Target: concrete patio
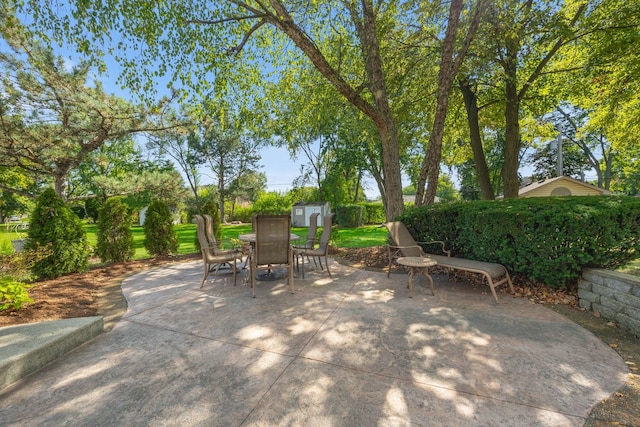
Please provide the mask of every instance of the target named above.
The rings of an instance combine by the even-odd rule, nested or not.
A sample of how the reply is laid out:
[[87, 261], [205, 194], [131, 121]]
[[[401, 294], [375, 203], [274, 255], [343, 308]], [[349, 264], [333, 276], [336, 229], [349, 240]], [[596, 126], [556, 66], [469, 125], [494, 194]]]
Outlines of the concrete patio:
[[320, 270], [306, 273], [306, 280], [296, 279], [296, 294], [289, 294], [285, 281], [259, 282], [255, 300], [239, 275], [238, 286], [233, 286], [230, 275], [213, 276], [199, 289], [202, 268], [200, 261], [161, 267], [127, 278], [122, 287], [129, 309], [113, 330], [102, 334], [0, 392], [0, 426], [72, 425], [79, 426], [362, 426], [433, 425], [582, 426], [592, 407], [624, 385], [628, 370], [621, 358], [592, 334], [545, 307], [499, 293], [501, 304], [494, 304], [488, 288], [447, 281], [446, 276], [434, 276], [436, 296], [432, 296], [422, 277], [416, 283], [413, 299], [408, 298], [406, 274], [386, 274], [355, 269], [331, 262], [333, 280]]

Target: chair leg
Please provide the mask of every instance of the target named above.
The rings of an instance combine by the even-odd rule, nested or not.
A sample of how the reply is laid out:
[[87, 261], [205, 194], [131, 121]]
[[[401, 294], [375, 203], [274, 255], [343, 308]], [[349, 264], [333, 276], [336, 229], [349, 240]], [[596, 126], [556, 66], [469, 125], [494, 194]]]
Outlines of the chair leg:
[[255, 290], [255, 272], [253, 268], [250, 268], [250, 279], [252, 291], [252, 295], [254, 299], [256, 297]]
[[236, 259], [234, 259], [233, 264], [233, 281], [235, 287], [236, 285], [236, 276], [237, 272], [236, 263]]
[[206, 280], [208, 276], [209, 272], [209, 266], [205, 259], [204, 261], [203, 259], [204, 265], [204, 274], [202, 279], [200, 288], [203, 288], [204, 283]]
[[327, 255], [325, 255], [325, 261], [327, 272], [330, 278], [332, 277], [329, 269], [329, 265]]
[[294, 283], [293, 272], [293, 264], [291, 263], [289, 263], [289, 268], [288, 266], [289, 272], [289, 281], [291, 294], [295, 293]]

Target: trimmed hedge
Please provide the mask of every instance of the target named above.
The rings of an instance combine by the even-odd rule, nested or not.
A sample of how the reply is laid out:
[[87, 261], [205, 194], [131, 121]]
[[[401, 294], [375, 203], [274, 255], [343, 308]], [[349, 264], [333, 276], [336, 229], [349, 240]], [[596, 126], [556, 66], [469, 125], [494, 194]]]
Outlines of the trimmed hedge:
[[364, 208], [364, 216], [363, 220], [364, 224], [382, 224], [386, 222], [386, 216], [383, 203], [379, 202], [368, 202], [359, 204]]
[[574, 283], [580, 275], [583, 268], [616, 268], [640, 256], [640, 199], [631, 197], [603, 196], [534, 198], [450, 203], [409, 209], [399, 217], [418, 241], [444, 240], [452, 251], [452, 256], [501, 263], [513, 272], [522, 273], [529, 278], [557, 287], [563, 287]]
[[361, 205], [352, 204], [350, 205], [340, 205], [336, 207], [336, 220], [339, 226], [347, 228], [353, 228], [361, 226], [364, 224], [364, 207]]

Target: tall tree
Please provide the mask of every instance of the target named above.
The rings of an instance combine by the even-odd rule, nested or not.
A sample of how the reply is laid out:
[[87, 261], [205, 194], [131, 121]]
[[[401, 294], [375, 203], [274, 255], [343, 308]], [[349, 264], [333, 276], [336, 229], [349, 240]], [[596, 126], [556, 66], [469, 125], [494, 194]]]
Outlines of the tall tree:
[[483, 146], [480, 128], [479, 110], [475, 85], [478, 84], [463, 76], [459, 81], [459, 88], [463, 97], [466, 112], [469, 131], [469, 137], [470, 145], [472, 149], [477, 179], [481, 197], [484, 200], [493, 200], [495, 197], [489, 171]]
[[232, 122], [232, 118], [225, 116], [226, 120], [211, 119], [202, 121], [195, 132], [190, 135], [189, 142], [195, 152], [199, 155], [200, 163], [207, 165], [213, 174], [219, 197], [219, 208], [221, 221], [225, 221], [225, 202], [233, 196], [232, 190], [234, 182], [241, 180], [243, 176], [257, 169], [260, 158], [259, 151], [262, 141], [258, 140], [240, 127], [242, 123], [239, 119]]
[[[109, 141], [116, 141], [133, 133], [148, 130], [146, 123], [146, 111], [114, 96], [105, 94], [100, 84], [89, 85], [91, 65], [87, 62], [82, 62], [68, 71], [63, 58], [54, 56], [50, 48], [45, 47], [34, 38], [28, 36], [27, 32], [11, 14], [4, 13], [0, 22], [0, 33], [8, 45], [8, 49], [0, 54], [0, 66], [4, 71], [0, 86], [5, 95], [0, 102], [0, 167], [17, 167], [36, 177], [48, 177], [53, 181], [56, 192], [62, 198], [68, 198], [67, 182], [71, 172], [87, 159], [89, 155]], [[8, 191], [23, 192], [22, 189], [3, 186]]]
[[[416, 197], [415, 202], [416, 206], [433, 203], [436, 195], [441, 157], [443, 135], [449, 101], [449, 96], [457, 74], [467, 54], [487, 6], [491, 4], [491, 0], [481, 0], [476, 3], [471, 13], [472, 17], [466, 30], [461, 28], [461, 17], [464, 7], [463, 0], [451, 0], [446, 30], [441, 49], [441, 57], [438, 78], [437, 101], [433, 127], [430, 133], [427, 153], [422, 164], [419, 178], [416, 187]], [[460, 47], [456, 53], [456, 47], [458, 43]], [[429, 186], [425, 190], [427, 179]]]
[[[135, 58], [118, 52], [125, 69], [125, 80], [134, 87], [147, 89], [154, 75], [173, 70], [173, 79], [195, 86], [201, 93], [214, 87], [217, 97], [243, 89], [253, 94], [251, 103], [261, 102], [264, 87], [273, 81], [273, 75], [265, 76], [257, 71], [264, 62], [274, 69], [292, 68], [306, 60], [350, 104], [359, 110], [375, 125], [382, 154], [380, 174], [381, 192], [389, 220], [403, 211], [401, 184], [400, 156], [404, 145], [398, 134], [398, 108], [421, 90], [405, 83], [413, 80], [430, 75], [425, 69], [438, 62], [430, 63], [431, 40], [448, 31], [441, 24], [439, 3], [409, 2], [375, 2], [371, 0], [335, 0], [323, 2], [302, 2], [291, 0], [249, 1], [227, 0], [214, 4], [180, 1], [166, 3], [126, 2], [127, 14], [121, 14], [122, 2], [118, 0], [102, 2], [79, 2], [63, 7], [44, 0], [29, 0], [29, 4], [41, 29], [71, 41], [88, 54], [100, 55], [105, 49], [115, 51], [115, 47], [104, 48], [106, 40], [117, 34], [125, 44], [135, 47]], [[462, 59], [471, 37], [449, 39], [446, 52], [459, 41], [461, 46], [456, 55], [445, 55], [441, 66], [446, 68], [442, 75], [438, 117], [443, 117], [448, 83]], [[437, 122], [433, 144], [428, 155], [429, 179], [436, 182], [440, 151], [438, 142], [441, 124]], [[454, 0], [454, 11], [462, 9], [462, 0]], [[460, 14], [452, 14], [455, 34]], [[94, 44], [86, 43], [87, 34], [92, 34]], [[430, 99], [430, 94], [422, 93], [422, 99]], [[472, 21], [479, 15], [471, 13]]]
[[[415, 21], [427, 14], [422, 7], [400, 11], [396, 2], [374, 4], [374, 0], [313, 2], [274, 0], [268, 2], [227, 0], [215, 4], [178, 1], [167, 3], [127, 2], [127, 14], [121, 14], [121, 1], [79, 2], [60, 8], [52, 6], [48, 1], [30, 0], [29, 4], [41, 29], [71, 41], [89, 54], [100, 55], [106, 42], [115, 35], [136, 48], [136, 58], [127, 58], [125, 53], [117, 52], [125, 67], [125, 78], [129, 84], [143, 89], [148, 87], [154, 75], [163, 74], [173, 67], [175, 79], [195, 86], [202, 92], [213, 87], [220, 97], [240, 87], [254, 93], [259, 92], [257, 65], [265, 60], [274, 68], [300, 62], [300, 51], [331, 86], [375, 124], [382, 149], [383, 196], [388, 219], [392, 219], [403, 210], [401, 191], [400, 148], [396, 119], [392, 110], [387, 85], [388, 55], [400, 52], [398, 45], [391, 47], [385, 37], [399, 27], [410, 28], [401, 23]], [[340, 61], [343, 57], [330, 55], [321, 49], [324, 40], [337, 34], [343, 37], [342, 47], [359, 50], [354, 66], [342, 69]], [[87, 34], [93, 34], [95, 44], [86, 43]], [[106, 49], [116, 52], [113, 46]]]
[[196, 138], [195, 134], [191, 133], [185, 127], [178, 127], [150, 136], [147, 142], [147, 148], [153, 152], [160, 158], [164, 158], [169, 157], [178, 167], [187, 181], [197, 205], [198, 204], [199, 192], [201, 181], [201, 173], [198, 168], [200, 162], [195, 148], [197, 144], [193, 139]]
[[484, 41], [492, 46], [493, 54], [488, 60], [496, 62], [500, 69], [494, 80], [499, 80], [503, 91], [505, 134], [503, 178], [504, 182], [504, 196], [513, 198], [518, 196], [520, 184], [518, 173], [520, 164], [522, 143], [520, 122], [522, 103], [530, 97], [534, 85], [548, 72], [550, 63], [561, 49], [565, 48], [582, 35], [584, 30], [581, 25], [585, 13], [589, 10], [585, 2], [566, 2], [559, 7], [553, 0], [536, 2], [529, 0], [503, 0], [495, 2], [489, 14], [490, 31]]

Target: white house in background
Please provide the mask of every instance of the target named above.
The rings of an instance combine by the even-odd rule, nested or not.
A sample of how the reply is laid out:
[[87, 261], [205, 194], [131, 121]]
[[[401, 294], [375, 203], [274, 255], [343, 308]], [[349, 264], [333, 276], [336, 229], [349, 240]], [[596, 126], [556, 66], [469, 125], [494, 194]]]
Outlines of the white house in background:
[[[403, 193], [403, 203], [408, 204], [413, 204], [415, 203], [416, 195], [404, 195]], [[438, 203], [440, 202], [440, 198], [437, 196], [435, 196], [434, 201], [434, 203]]]
[[[575, 196], [598, 195], [609, 195], [612, 193], [609, 191], [567, 176], [561, 176], [533, 183], [519, 189], [519, 198], [536, 197], [561, 196]], [[503, 198], [502, 195], [497, 198]]]

